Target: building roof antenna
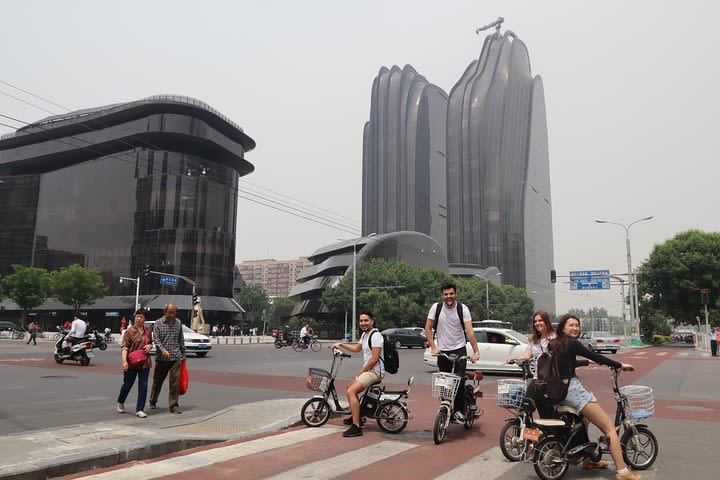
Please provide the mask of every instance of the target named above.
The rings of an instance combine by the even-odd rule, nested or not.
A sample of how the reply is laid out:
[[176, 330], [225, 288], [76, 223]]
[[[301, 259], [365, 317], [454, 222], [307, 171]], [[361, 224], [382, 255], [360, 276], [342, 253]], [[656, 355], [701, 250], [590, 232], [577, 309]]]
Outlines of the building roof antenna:
[[483, 31], [491, 28], [495, 26], [496, 32], [495, 30], [494, 36], [497, 38], [501, 37], [500, 30], [502, 24], [505, 20], [504, 17], [498, 17], [495, 21], [489, 24], [482, 27], [478, 27], [476, 30], [476, 35]]

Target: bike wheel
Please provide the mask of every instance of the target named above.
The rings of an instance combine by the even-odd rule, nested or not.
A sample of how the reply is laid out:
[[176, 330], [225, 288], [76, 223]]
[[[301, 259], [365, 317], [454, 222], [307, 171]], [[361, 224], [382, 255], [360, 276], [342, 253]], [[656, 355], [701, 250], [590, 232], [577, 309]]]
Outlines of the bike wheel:
[[470, 385], [465, 385], [466, 392], [464, 413], [465, 417], [464, 427], [467, 431], [471, 428], [475, 421], [475, 417], [476, 409], [470, 407], [476, 407], [476, 400], [473, 394], [473, 387]]
[[396, 401], [383, 405], [377, 418], [377, 423], [381, 430], [388, 433], [399, 433], [406, 427], [409, 417], [407, 410], [400, 402]]
[[304, 424], [309, 427], [320, 427], [328, 421], [331, 411], [330, 406], [327, 401], [321, 398], [312, 398], [304, 404], [301, 410], [301, 418]]
[[520, 424], [517, 419], [513, 419], [506, 422], [500, 433], [500, 447], [505, 458], [512, 462], [517, 462], [521, 460], [525, 445], [519, 440], [520, 434]]
[[65, 359], [61, 358], [58, 354], [55, 354], [54, 357], [55, 362], [59, 364], [62, 364], [64, 360]]
[[633, 435], [632, 430], [626, 430], [621, 439], [621, 443], [623, 458], [628, 465], [634, 470], [643, 470], [648, 468], [653, 464], [657, 457], [659, 449], [658, 443], [654, 434], [648, 428], [641, 426], [636, 426], [637, 435]]
[[433, 440], [436, 445], [440, 444], [444, 439], [446, 434], [447, 428], [448, 411], [443, 405], [439, 410], [436, 416], [433, 432]]
[[310, 344], [310, 348], [315, 352], [319, 352], [322, 348], [322, 347], [321, 343], [317, 340], [313, 340]]
[[280, 339], [276, 339], [274, 343], [275, 348], [279, 349], [282, 348], [283, 344], [283, 343]]
[[562, 444], [554, 437], [542, 437], [535, 448], [536, 452], [534, 460], [534, 468], [538, 476], [544, 480], [559, 480], [564, 477], [568, 470], [569, 464], [562, 454]]
[[299, 352], [302, 350], [303, 350], [303, 346], [299, 341], [298, 343], [297, 341], [292, 344], [292, 349], [293, 347], [294, 351]]
[[61, 334], [60, 333], [56, 333], [52, 336], [52, 340], [55, 341], [59, 340], [61, 338]]
[[88, 366], [90, 362], [90, 358], [85, 354], [83, 354], [81, 358], [80, 363], [83, 366]]
[[107, 349], [107, 343], [104, 342], [100, 343], [98, 348], [102, 351], [103, 351]]

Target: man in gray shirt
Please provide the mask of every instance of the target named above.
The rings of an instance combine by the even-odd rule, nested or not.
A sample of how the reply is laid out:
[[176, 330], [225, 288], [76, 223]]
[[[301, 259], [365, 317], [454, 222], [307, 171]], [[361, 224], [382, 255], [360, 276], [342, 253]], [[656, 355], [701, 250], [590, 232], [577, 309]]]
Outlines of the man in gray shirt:
[[169, 405], [171, 413], [179, 414], [183, 413], [178, 406], [180, 375], [181, 366], [186, 356], [182, 324], [179, 319], [175, 318], [177, 307], [173, 302], [165, 305], [164, 316], [155, 321], [153, 332], [153, 341], [156, 351], [156, 363], [153, 378], [153, 383], [149, 403], [151, 409], [156, 408], [157, 401], [164, 381], [169, 372]]

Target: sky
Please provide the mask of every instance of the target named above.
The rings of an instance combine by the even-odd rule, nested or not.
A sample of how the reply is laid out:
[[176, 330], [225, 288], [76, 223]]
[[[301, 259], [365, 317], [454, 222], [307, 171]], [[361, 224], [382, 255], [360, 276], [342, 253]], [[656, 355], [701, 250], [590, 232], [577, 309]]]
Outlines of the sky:
[[[59, 2], [43, 0], [32, 2], [4, 2], [0, 19], [0, 40], [4, 46], [0, 72], [0, 113], [28, 122], [43, 118], [64, 110], [6, 85], [13, 85], [72, 110], [132, 100], [160, 93], [187, 95], [206, 102], [240, 125], [258, 144], [246, 157], [256, 171], [241, 179], [242, 197], [262, 193], [275, 207], [291, 202], [304, 211], [343, 224], [343, 229], [324, 225], [240, 197], [236, 261], [265, 258], [290, 259], [306, 256], [321, 247], [359, 234], [363, 124], [368, 120], [372, 82], [381, 67], [411, 65], [430, 82], [449, 92], [470, 62], [479, 57], [485, 35], [474, 30], [504, 16], [503, 31], [512, 30], [528, 47], [533, 75], [541, 75], [544, 84], [549, 144], [558, 312], [573, 308], [606, 307], [612, 315], [620, 312], [620, 291], [571, 292], [564, 277], [571, 271], [601, 269], [627, 274], [625, 231], [621, 226], [595, 224], [595, 218], [626, 224], [651, 215], [655, 217], [630, 228], [633, 266], [641, 264], [655, 246], [688, 229], [720, 231], [717, 207], [720, 95], [716, 92], [720, 70], [716, 24], [720, 7], [713, 1], [447, 1], [414, 0], [349, 2], [329, 1], [191, 1]], [[0, 134], [14, 130], [0, 125]], [[22, 126], [1, 118], [2, 123]]]

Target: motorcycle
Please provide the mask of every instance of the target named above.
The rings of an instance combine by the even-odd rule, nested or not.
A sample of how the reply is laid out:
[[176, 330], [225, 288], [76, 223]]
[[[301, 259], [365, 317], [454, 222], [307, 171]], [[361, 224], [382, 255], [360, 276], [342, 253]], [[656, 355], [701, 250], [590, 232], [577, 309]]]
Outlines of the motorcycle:
[[54, 358], [57, 364], [61, 364], [66, 360], [72, 360], [78, 362], [83, 366], [88, 366], [93, 355], [92, 348], [92, 341], [87, 337], [71, 346], [68, 348], [63, 347], [64, 336], [61, 336], [57, 341], [55, 345]]
[[99, 334], [97, 330], [94, 330], [93, 333], [92, 347], [94, 348], [98, 348], [102, 351], [106, 350], [107, 348], [107, 344], [104, 338]]
[[275, 348], [279, 349], [283, 347], [288, 347], [292, 346], [295, 337], [291, 336], [280, 335], [275, 337], [275, 341], [274, 342]]

